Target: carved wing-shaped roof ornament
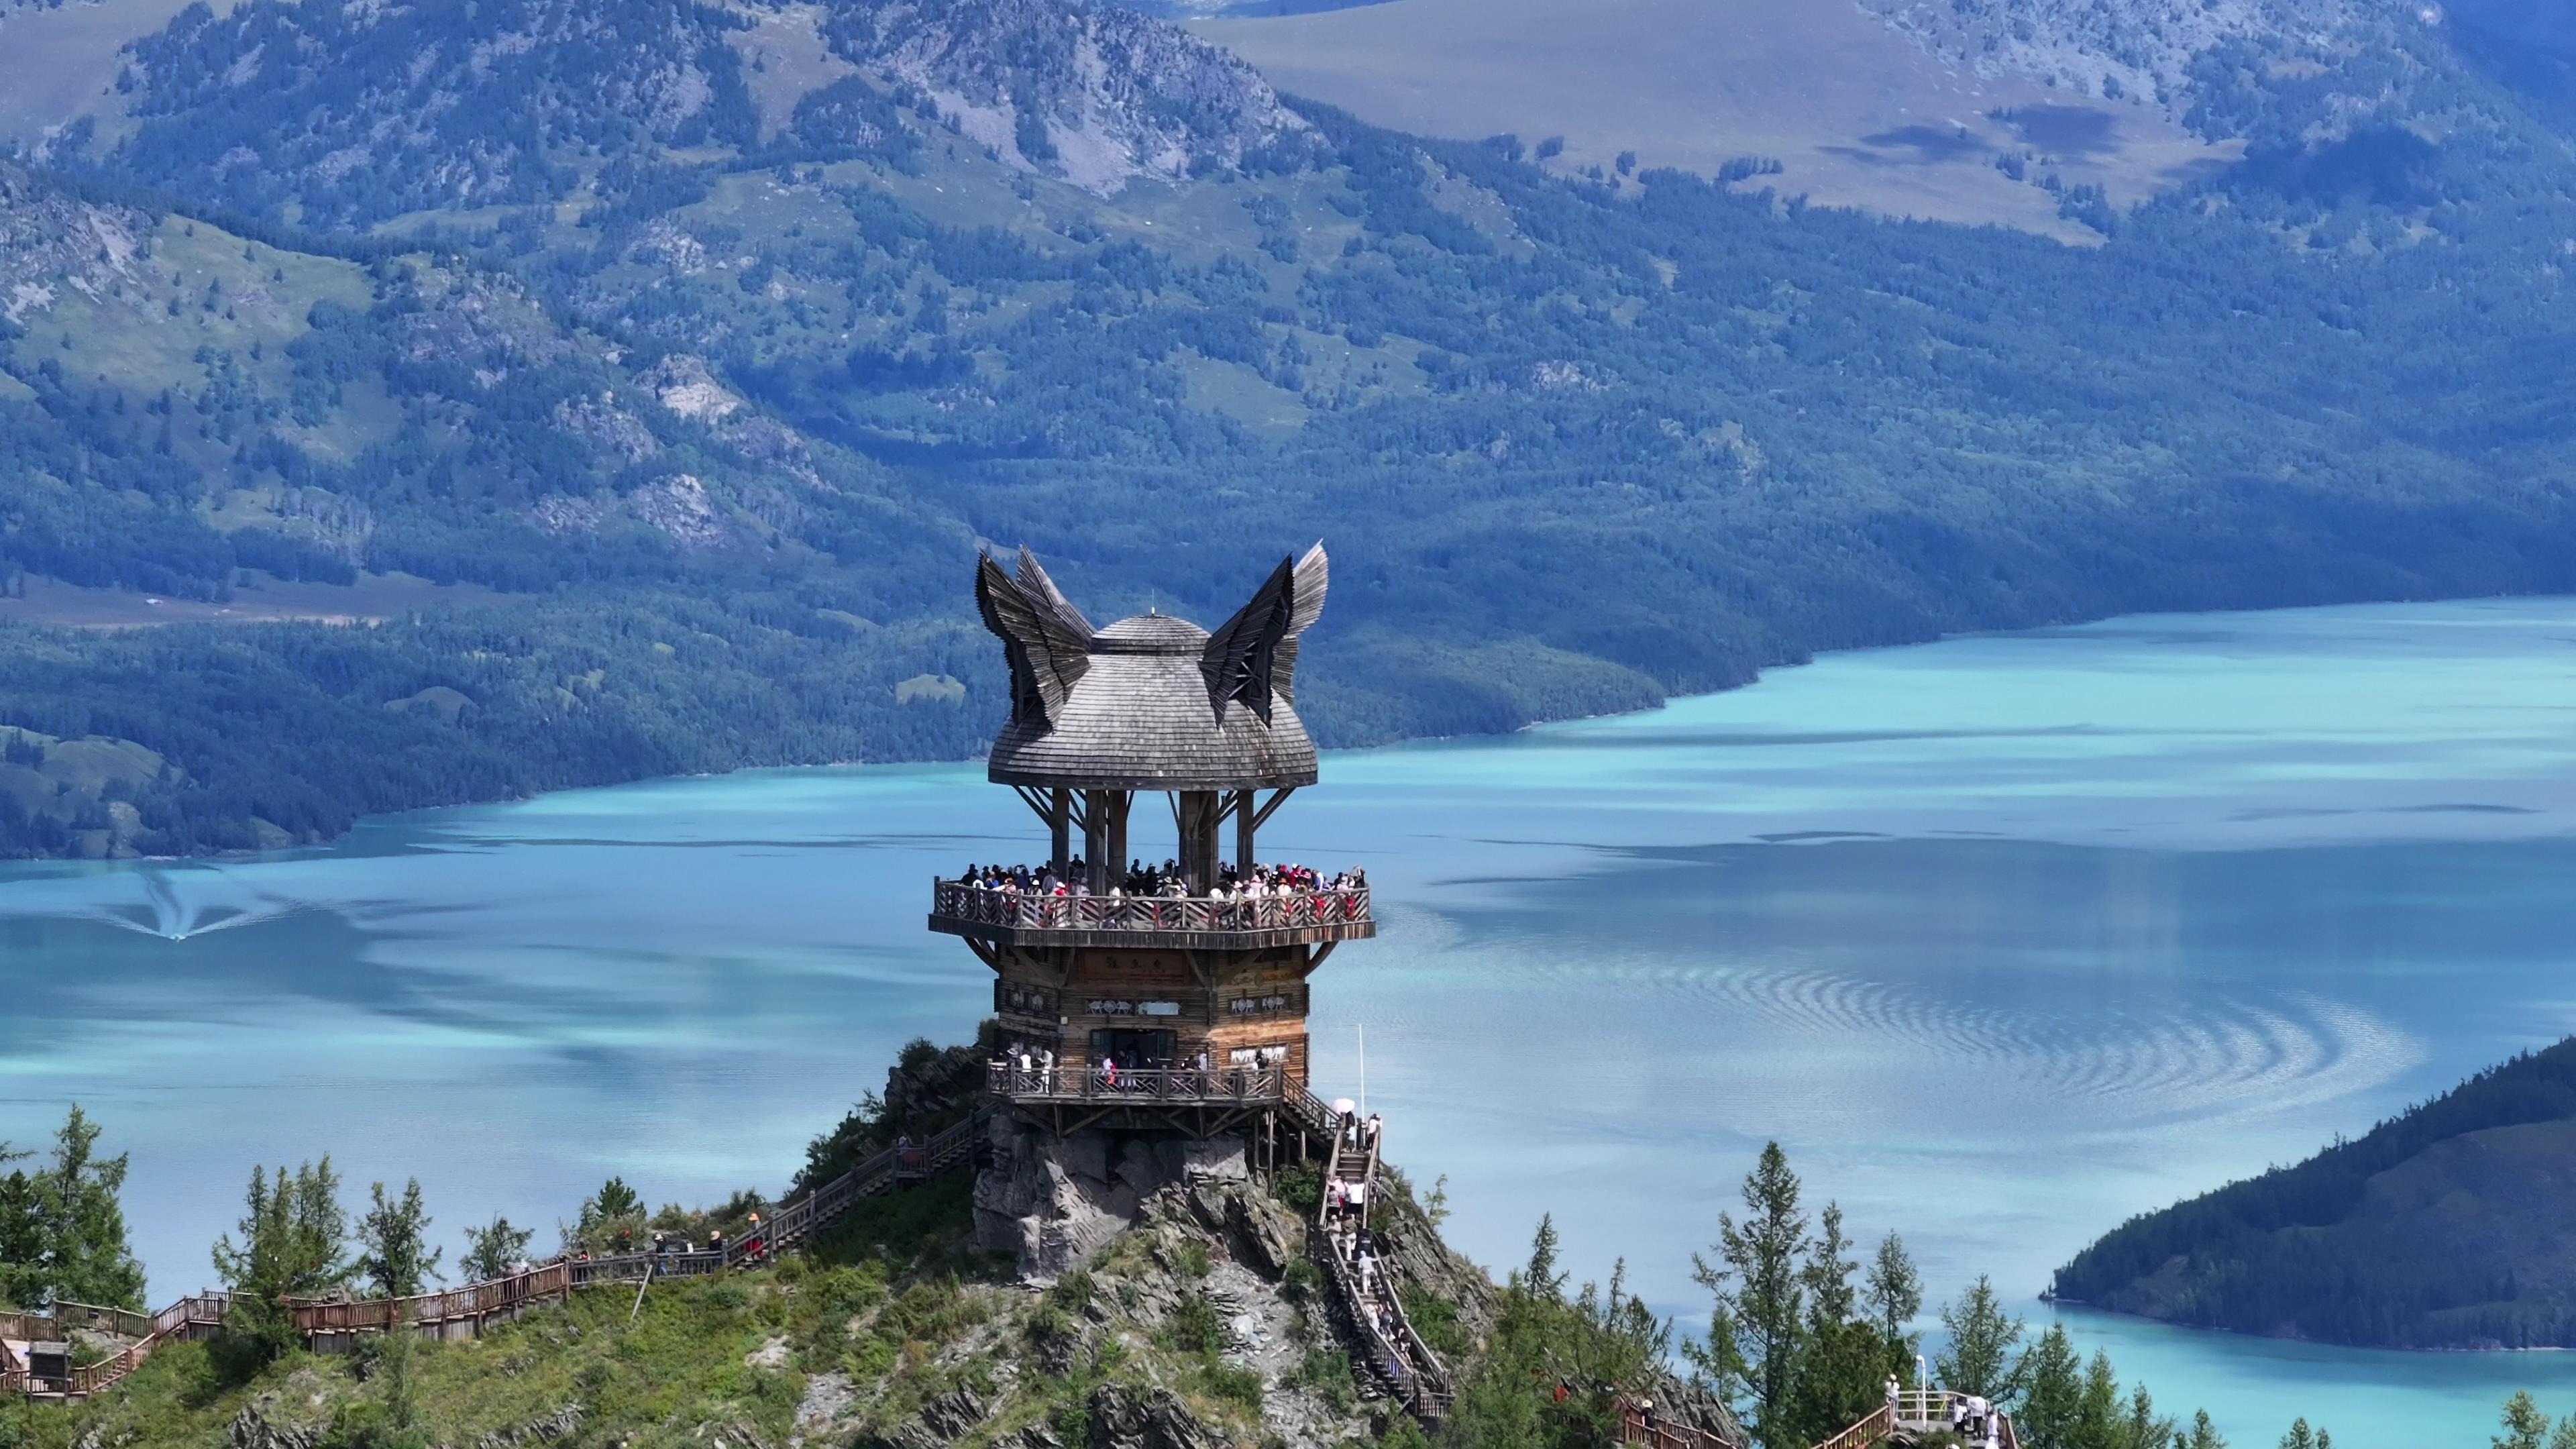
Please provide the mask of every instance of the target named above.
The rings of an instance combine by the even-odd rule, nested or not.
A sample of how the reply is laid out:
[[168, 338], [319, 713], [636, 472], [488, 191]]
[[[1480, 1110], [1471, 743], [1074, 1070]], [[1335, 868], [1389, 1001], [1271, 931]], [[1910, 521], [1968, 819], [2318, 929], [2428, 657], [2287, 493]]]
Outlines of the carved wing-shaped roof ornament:
[[1327, 559], [1319, 542], [1300, 560], [1284, 559], [1247, 604], [1210, 636], [1202, 655], [1202, 672], [1208, 684], [1211, 707], [1221, 717], [1228, 701], [1241, 702], [1267, 725], [1272, 719], [1274, 695], [1293, 704], [1293, 673], [1299, 634], [1319, 618], [1328, 582]]
[[985, 626], [1004, 643], [1011, 674], [1013, 721], [1040, 721], [1052, 729], [1074, 685], [1089, 670], [1090, 625], [1065, 598], [1025, 548], [1019, 554], [1017, 580], [1007, 573], [988, 555], [979, 555], [975, 596]]
[[1302, 634], [1318, 621], [1329, 585], [1329, 561], [1319, 541], [1298, 561], [1292, 577], [1293, 605], [1288, 633], [1274, 653], [1272, 688], [1278, 697], [1294, 706], [1294, 672]]
[[1096, 632], [1090, 622], [1064, 596], [1030, 550], [1024, 546], [1018, 551], [1015, 580], [1023, 591], [1034, 600], [1042, 601], [1063, 631], [1067, 631], [1087, 649], [1089, 641]]

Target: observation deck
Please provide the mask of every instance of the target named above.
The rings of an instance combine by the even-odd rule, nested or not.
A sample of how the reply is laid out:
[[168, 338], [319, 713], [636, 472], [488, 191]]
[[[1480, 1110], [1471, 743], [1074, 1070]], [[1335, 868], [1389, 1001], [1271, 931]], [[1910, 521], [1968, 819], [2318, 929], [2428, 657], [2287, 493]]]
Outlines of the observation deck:
[[1283, 1124], [1329, 1142], [1340, 1124], [1330, 1107], [1279, 1066], [1119, 1069], [1113, 1078], [1096, 1068], [1061, 1066], [1049, 1070], [994, 1063], [988, 1067], [987, 1096], [1064, 1133], [1100, 1126], [1127, 1128], [1178, 1128], [1200, 1138], [1241, 1130], [1267, 1112], [1280, 1114]]
[[944, 879], [935, 881], [931, 930], [1003, 945], [1237, 950], [1332, 943], [1371, 938], [1376, 934], [1368, 886], [1251, 896], [1064, 895], [982, 888]]

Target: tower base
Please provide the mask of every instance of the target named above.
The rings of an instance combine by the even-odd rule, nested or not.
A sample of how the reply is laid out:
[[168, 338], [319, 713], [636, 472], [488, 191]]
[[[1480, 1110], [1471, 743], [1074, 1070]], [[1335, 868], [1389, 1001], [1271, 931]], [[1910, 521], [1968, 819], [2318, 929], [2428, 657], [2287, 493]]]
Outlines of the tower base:
[[1117, 1234], [1134, 1225], [1145, 1200], [1164, 1187], [1193, 1180], [1248, 1182], [1252, 1175], [1246, 1136], [1194, 1138], [1172, 1133], [1094, 1128], [1064, 1136], [1005, 1110], [988, 1119], [988, 1152], [974, 1192], [976, 1247], [1015, 1256], [1023, 1277], [1049, 1281], [1084, 1265]]

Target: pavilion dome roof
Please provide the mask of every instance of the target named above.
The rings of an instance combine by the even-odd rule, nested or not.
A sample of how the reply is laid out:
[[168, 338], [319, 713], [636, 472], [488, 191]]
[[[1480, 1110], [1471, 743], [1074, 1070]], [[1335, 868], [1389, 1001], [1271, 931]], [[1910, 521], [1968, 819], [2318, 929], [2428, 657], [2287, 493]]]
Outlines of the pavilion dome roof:
[[1325, 569], [1319, 547], [1302, 564], [1283, 563], [1254, 601], [1213, 635], [1188, 620], [1158, 613], [1140, 614], [1092, 631], [1024, 551], [1017, 580], [986, 558], [979, 571], [978, 594], [987, 622], [1006, 644], [1013, 670], [1014, 709], [992, 746], [988, 775], [996, 782], [1045, 788], [1195, 791], [1301, 787], [1317, 779], [1317, 750], [1292, 705], [1298, 632], [1320, 611]]

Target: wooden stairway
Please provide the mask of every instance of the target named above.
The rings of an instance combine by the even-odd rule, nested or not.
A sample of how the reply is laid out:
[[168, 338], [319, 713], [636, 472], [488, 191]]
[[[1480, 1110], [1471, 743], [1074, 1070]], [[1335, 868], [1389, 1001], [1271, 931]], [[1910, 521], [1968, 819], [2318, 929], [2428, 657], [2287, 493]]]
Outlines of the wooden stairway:
[[[1361, 1249], [1366, 1213], [1384, 1186], [1379, 1174], [1381, 1141], [1368, 1138], [1355, 1143], [1326, 1108], [1320, 1125], [1332, 1147], [1328, 1160], [1325, 1192], [1308, 1235], [1309, 1248], [1365, 1351], [1369, 1369], [1379, 1383], [1425, 1426], [1437, 1429], [1454, 1399], [1454, 1381], [1438, 1354], [1420, 1338], [1404, 1310], [1389, 1261]], [[1336, 1213], [1333, 1185], [1358, 1190], [1358, 1210]]]

